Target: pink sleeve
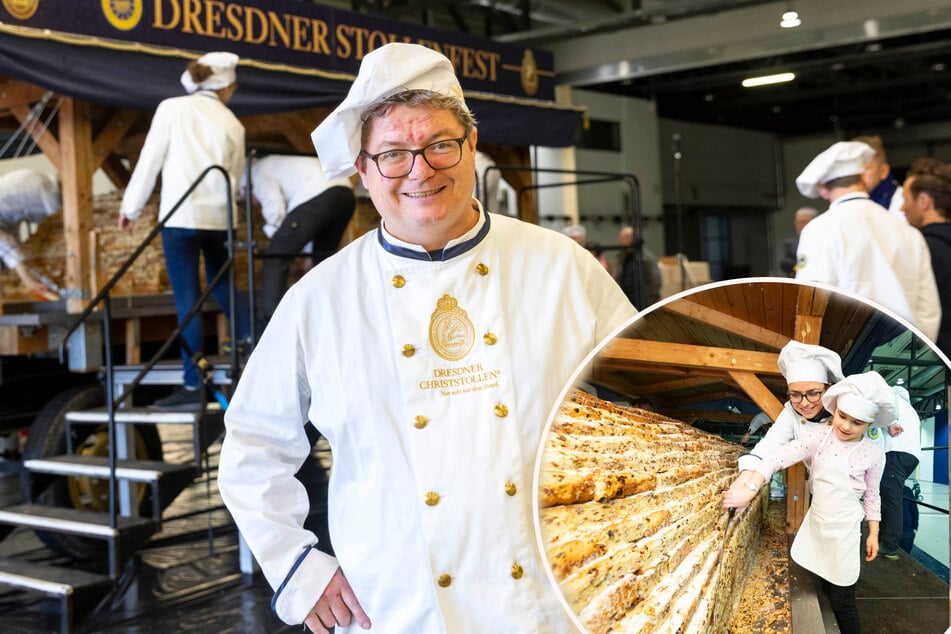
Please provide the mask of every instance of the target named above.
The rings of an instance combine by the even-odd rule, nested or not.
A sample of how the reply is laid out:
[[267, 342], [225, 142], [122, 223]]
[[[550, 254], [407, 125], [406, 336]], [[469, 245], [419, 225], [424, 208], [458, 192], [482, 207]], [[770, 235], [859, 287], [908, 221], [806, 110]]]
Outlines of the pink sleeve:
[[777, 447], [762, 457], [762, 462], [753, 469], [759, 473], [768, 481], [774, 472], [788, 467], [814, 455], [822, 435], [810, 429], [805, 435], [800, 438], [788, 442]]
[[880, 482], [883, 473], [885, 462], [885, 457], [883, 452], [876, 446], [869, 442], [870, 466], [864, 471], [864, 476], [866, 488], [863, 498], [863, 503], [866, 520], [881, 521], [881, 513]]

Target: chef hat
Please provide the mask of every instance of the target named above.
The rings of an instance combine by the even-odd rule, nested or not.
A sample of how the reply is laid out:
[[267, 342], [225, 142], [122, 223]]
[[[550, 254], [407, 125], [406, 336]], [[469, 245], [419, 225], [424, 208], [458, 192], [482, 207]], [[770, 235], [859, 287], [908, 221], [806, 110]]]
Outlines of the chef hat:
[[840, 177], [862, 174], [866, 166], [875, 156], [874, 150], [866, 143], [851, 141], [849, 142], [837, 142], [814, 158], [796, 179], [797, 188], [806, 197], [815, 198], [819, 196], [818, 185], [826, 183]]
[[822, 402], [827, 411], [833, 412], [839, 409], [850, 416], [870, 424], [874, 427], [886, 427], [894, 421], [896, 416], [895, 393], [880, 374], [872, 371], [860, 374], [850, 375], [829, 388], [823, 395]]
[[312, 134], [312, 139], [323, 166], [325, 175], [329, 178], [349, 176], [356, 172], [354, 164], [361, 149], [362, 113], [371, 106], [394, 94], [411, 90], [427, 90], [457, 98], [462, 106], [466, 107], [461, 87], [450, 60], [442, 54], [421, 45], [395, 42], [385, 45], [367, 54], [363, 59], [357, 76], [343, 102], [319, 124]]
[[580, 224], [568, 225], [562, 229], [562, 233], [576, 240], [584, 241], [586, 238], [586, 228]]
[[791, 339], [780, 351], [777, 364], [787, 383], [802, 381], [812, 381], [824, 383], [835, 383], [843, 378], [840, 355], [822, 346], [802, 343]]
[[236, 68], [239, 58], [236, 54], [228, 52], [210, 52], [198, 58], [197, 63], [208, 67], [212, 70], [212, 74], [202, 82], [196, 84], [193, 80], [190, 72], [186, 68], [181, 77], [181, 84], [190, 95], [198, 90], [218, 90], [232, 85], [236, 80]]
[[899, 385], [895, 385], [897, 386], [893, 386], [893, 391], [895, 392], [896, 396], [909, 403], [910, 405], [910, 395], [907, 389]]

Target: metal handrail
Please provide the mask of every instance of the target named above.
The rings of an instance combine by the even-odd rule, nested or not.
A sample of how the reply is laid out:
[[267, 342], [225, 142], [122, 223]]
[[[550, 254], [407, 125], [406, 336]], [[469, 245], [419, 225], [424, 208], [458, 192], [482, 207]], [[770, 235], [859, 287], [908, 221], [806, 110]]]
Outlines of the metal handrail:
[[[226, 273], [229, 277], [230, 294], [228, 306], [231, 342], [230, 360], [232, 381], [236, 381], [238, 375], [236, 321], [236, 295], [234, 269], [234, 242], [233, 195], [230, 174], [221, 165], [211, 165], [202, 172], [164, 217], [153, 228], [142, 242], [119, 268], [64, 333], [59, 343], [59, 352], [61, 363], [65, 357], [64, 349], [68, 339], [88, 318], [99, 303], [103, 305], [103, 333], [105, 344], [105, 390], [107, 413], [110, 527], [114, 530], [118, 525], [115, 495], [116, 487], [116, 458], [115, 415], [117, 407], [126, 401], [180, 335], [184, 328], [197, 313]], [[152, 358], [147, 362], [118, 399], [114, 394], [114, 366], [111, 349], [111, 304], [110, 293], [120, 279], [131, 267], [200, 183], [211, 171], [218, 171], [225, 177], [227, 208], [227, 236], [228, 258], [190, 310]], [[202, 411], [205, 407], [205, 398], [202, 390]], [[115, 562], [110, 562], [113, 568]]]
[[[542, 174], [557, 174], [576, 177], [576, 180], [566, 182], [536, 183], [520, 188], [517, 193], [517, 203], [520, 207], [522, 196], [525, 192], [550, 188], [617, 182], [627, 185], [630, 194], [629, 205], [630, 221], [636, 237], [632, 247], [634, 261], [640, 264], [642, 256], [642, 215], [640, 207], [640, 188], [638, 179], [634, 174], [583, 170], [571, 170], [512, 165], [489, 165], [483, 172], [483, 179], [486, 180], [490, 171], [499, 171], [529, 172], [533, 175]], [[639, 264], [633, 303], [640, 308], [644, 305], [646, 286], [643, 268]]]

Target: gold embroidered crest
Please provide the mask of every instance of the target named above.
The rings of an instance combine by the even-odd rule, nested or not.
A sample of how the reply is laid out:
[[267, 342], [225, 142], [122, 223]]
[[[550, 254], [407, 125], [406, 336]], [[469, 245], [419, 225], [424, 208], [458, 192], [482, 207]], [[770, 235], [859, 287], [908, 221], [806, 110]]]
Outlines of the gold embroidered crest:
[[437, 308], [433, 313], [431, 318], [429, 338], [433, 350], [441, 357], [449, 361], [456, 361], [465, 357], [470, 351], [473, 346], [475, 329], [465, 310], [460, 308], [456, 299], [447, 294], [437, 301]]

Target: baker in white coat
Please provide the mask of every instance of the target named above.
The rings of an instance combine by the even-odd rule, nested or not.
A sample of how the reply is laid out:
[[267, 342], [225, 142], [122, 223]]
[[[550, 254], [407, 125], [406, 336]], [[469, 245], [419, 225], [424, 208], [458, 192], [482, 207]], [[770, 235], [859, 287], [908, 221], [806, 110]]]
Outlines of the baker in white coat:
[[[787, 400], [775, 422], [762, 439], [747, 454], [740, 457], [738, 463], [740, 472], [752, 471], [762, 459], [783, 445], [804, 435], [808, 429], [815, 427], [825, 427], [833, 415], [823, 407], [822, 397], [828, 387], [843, 378], [840, 355], [822, 346], [802, 343], [791, 340], [780, 351], [777, 362], [780, 370], [787, 382]], [[806, 468], [811, 468], [810, 460], [805, 460]]]
[[[895, 401], [892, 389], [877, 372], [849, 376], [829, 388], [822, 397], [825, 408], [835, 413], [830, 425], [813, 429], [803, 437], [778, 448], [757, 466], [753, 482], [760, 486], [769, 479], [774, 471], [810, 457], [812, 461], [812, 503], [794, 540], [790, 553], [794, 561], [820, 578], [823, 589], [828, 595], [841, 632], [851, 634], [861, 631], [854, 590], [860, 573], [861, 561], [856, 551], [861, 541], [861, 521], [867, 519], [869, 533], [864, 548], [866, 561], [874, 560], [878, 554], [879, 522], [881, 518], [879, 487], [885, 460], [882, 450], [865, 434], [870, 427], [886, 427], [895, 419]], [[737, 480], [723, 497], [726, 507], [744, 507], [754, 498], [755, 492], [739, 485]]]
[[921, 456], [921, 427], [920, 418], [910, 401], [909, 391], [902, 386], [893, 386], [897, 413], [896, 420], [886, 428], [881, 430], [871, 430], [881, 441], [881, 447], [885, 453], [886, 461], [880, 487], [882, 503], [882, 519], [880, 535], [880, 553], [888, 559], [897, 559], [903, 527], [903, 488], [905, 480], [912, 474], [919, 464]]
[[27, 264], [19, 242], [19, 227], [21, 222], [39, 223], [47, 218], [60, 212], [62, 208], [61, 185], [58, 177], [35, 169], [21, 168], [0, 175], [0, 258], [7, 267], [14, 270], [29, 293], [37, 299], [47, 300], [58, 299], [57, 295], [51, 292], [34, 274]]
[[[227, 105], [237, 90], [236, 68], [239, 60], [237, 55], [224, 51], [208, 53], [189, 63], [179, 80], [188, 94], [166, 99], [159, 103], [120, 206], [118, 224], [122, 231], [132, 231], [161, 174], [161, 194], [158, 219], [165, 222], [161, 232], [163, 251], [182, 334], [183, 385], [171, 394], [152, 404], [159, 409], [197, 409], [202, 403], [199, 387], [202, 378], [191, 353], [203, 353], [204, 331], [200, 314], [184, 323], [185, 318], [201, 295], [200, 270], [203, 258], [206, 283], [210, 283], [228, 260], [227, 231], [230, 216], [234, 222], [236, 209], [234, 202], [240, 177], [245, 165], [245, 128]], [[235, 293], [235, 334], [240, 341], [248, 335], [249, 327], [243, 294]], [[226, 281], [219, 281], [212, 293], [221, 308], [227, 311], [231, 303], [231, 291]], [[223, 167], [225, 174], [211, 170], [191, 189], [201, 175], [214, 166]]]
[[[314, 141], [328, 178], [358, 173], [382, 217], [382, 225], [321, 263], [287, 291], [249, 361], [228, 409], [218, 479], [221, 495], [275, 592], [272, 607], [285, 623], [302, 623], [315, 632], [371, 627], [378, 632], [570, 632], [573, 626], [545, 572], [534, 537], [531, 488], [534, 460], [548, 414], [569, 377], [591, 349], [636, 313], [616, 284], [585, 250], [557, 232], [486, 212], [472, 196], [477, 131], [449, 59], [425, 47], [397, 42], [368, 53], [345, 101], [314, 131]], [[293, 476], [311, 450], [303, 427], [310, 420], [328, 440], [334, 458], [327, 499], [333, 557], [316, 549], [317, 537], [301, 526], [308, 509], [308, 492]]]
[[874, 150], [863, 142], [838, 142], [818, 155], [795, 180], [802, 195], [812, 198], [821, 197], [830, 202], [829, 210], [808, 224], [801, 233], [797, 254], [796, 279], [828, 283], [879, 303], [914, 324], [930, 339], [936, 339], [941, 318], [940, 303], [927, 245], [921, 233], [871, 201], [861, 178], [866, 165], [874, 156]]
[[[355, 200], [352, 184], [348, 178], [326, 179], [318, 157], [273, 154], [253, 161], [251, 165], [251, 194], [259, 204], [265, 222], [263, 230], [269, 240], [264, 259], [261, 266], [260, 289], [257, 310], [257, 316], [262, 326], [267, 323], [285, 291], [290, 271], [291, 254], [299, 253], [306, 245], [311, 244], [312, 263], [316, 264], [335, 252], [355, 210]], [[242, 192], [248, 187], [242, 180]]]

